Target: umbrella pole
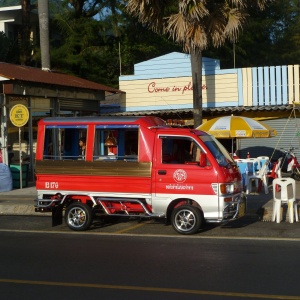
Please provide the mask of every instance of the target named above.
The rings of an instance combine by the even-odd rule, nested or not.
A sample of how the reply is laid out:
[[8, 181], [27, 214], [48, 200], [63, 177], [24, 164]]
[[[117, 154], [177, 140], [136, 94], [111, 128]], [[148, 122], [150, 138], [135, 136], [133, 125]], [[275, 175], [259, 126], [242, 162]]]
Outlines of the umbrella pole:
[[236, 151], [235, 149], [236, 153], [239, 151], [240, 147], [240, 139], [236, 138]]

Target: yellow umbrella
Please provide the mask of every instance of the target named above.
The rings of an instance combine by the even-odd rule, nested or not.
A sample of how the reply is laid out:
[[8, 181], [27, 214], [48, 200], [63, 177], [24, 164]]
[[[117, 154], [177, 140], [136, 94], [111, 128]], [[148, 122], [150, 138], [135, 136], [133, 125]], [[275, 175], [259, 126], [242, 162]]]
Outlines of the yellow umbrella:
[[199, 126], [197, 129], [207, 132], [216, 137], [221, 138], [266, 138], [276, 136], [277, 134], [276, 130], [267, 125], [253, 119], [245, 117], [239, 116], [223, 116], [225, 117], [214, 118]]
[[250, 118], [239, 116], [223, 116], [225, 117], [214, 118], [196, 128], [203, 131], [204, 131], [218, 138], [267, 138], [272, 137], [277, 135], [277, 131], [264, 123]]

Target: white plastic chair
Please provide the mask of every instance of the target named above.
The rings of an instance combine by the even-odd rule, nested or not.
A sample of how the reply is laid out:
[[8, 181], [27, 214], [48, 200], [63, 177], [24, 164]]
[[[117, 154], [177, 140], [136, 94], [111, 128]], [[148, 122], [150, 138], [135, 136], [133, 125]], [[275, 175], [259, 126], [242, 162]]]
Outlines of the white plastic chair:
[[246, 194], [249, 194], [252, 190], [252, 180], [255, 180], [256, 187], [258, 190], [259, 180], [261, 180], [264, 186], [265, 194], [267, 194], [269, 193], [267, 179], [267, 163], [268, 162], [264, 163], [260, 170], [252, 175], [249, 175], [247, 179], [247, 183]]
[[[287, 203], [288, 207], [288, 211], [287, 211], [289, 218], [289, 222], [292, 223], [294, 222], [294, 210], [295, 212], [295, 219], [298, 223], [298, 217], [297, 204], [295, 192], [296, 192], [296, 187], [295, 180], [292, 178], [275, 178], [273, 181], [273, 206], [272, 221], [275, 222], [280, 223], [281, 221], [281, 204], [283, 203]], [[277, 185], [280, 189], [280, 192], [277, 192], [276, 189]], [[293, 187], [291, 188], [293, 189], [288, 189], [289, 186]]]

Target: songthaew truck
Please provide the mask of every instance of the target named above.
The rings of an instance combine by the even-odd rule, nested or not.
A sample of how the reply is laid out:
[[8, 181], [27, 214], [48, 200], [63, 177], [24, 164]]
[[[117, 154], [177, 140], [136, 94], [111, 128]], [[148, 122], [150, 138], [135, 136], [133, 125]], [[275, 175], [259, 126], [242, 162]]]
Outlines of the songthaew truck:
[[[183, 234], [192, 234], [198, 231], [204, 222], [220, 223], [234, 219], [245, 213], [245, 200], [242, 193], [242, 178], [237, 166], [228, 152], [214, 137], [204, 132], [187, 128], [175, 128], [166, 125], [162, 119], [148, 116], [138, 117], [92, 117], [45, 118], [39, 121], [36, 156], [36, 177], [37, 199], [35, 199], [35, 211], [40, 212], [51, 212], [54, 219], [64, 220], [69, 228], [76, 231], [87, 230], [95, 218], [112, 219], [119, 217], [154, 218], [163, 218], [167, 223], [171, 223], [176, 232]], [[86, 141], [84, 152], [79, 147], [79, 141], [82, 137]]]

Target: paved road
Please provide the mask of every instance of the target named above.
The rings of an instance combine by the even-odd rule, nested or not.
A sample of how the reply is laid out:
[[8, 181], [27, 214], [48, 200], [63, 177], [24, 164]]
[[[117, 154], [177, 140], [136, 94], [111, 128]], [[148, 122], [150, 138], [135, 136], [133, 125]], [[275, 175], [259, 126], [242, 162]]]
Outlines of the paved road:
[[300, 241], [261, 240], [248, 239], [238, 240], [229, 238], [223, 239], [200, 238], [177, 236], [133, 236], [99, 235], [29, 232], [10, 232], [0, 232], [1, 245], [0, 252], [0, 279], [1, 299], [41, 299], [45, 300], [60, 299], [68, 300], [81, 299], [104, 299], [123, 300], [136, 299], [177, 300], [262, 299], [282, 299], [299, 300], [298, 271], [294, 258], [300, 247]]
[[[259, 218], [246, 217], [233, 221], [221, 226], [208, 224], [202, 227], [198, 233], [189, 237], [197, 239], [206, 238], [218, 238], [216, 239], [231, 238], [237, 239], [278, 240], [282, 239], [291, 240], [296, 240], [300, 241], [300, 223], [295, 223], [291, 224], [287, 222], [283, 222], [279, 224], [271, 222], [262, 222], [257, 219]], [[166, 226], [163, 222], [145, 220], [141, 221], [137, 219], [122, 219], [115, 223], [105, 223], [95, 221], [89, 230], [81, 233], [85, 235], [115, 235], [122, 236], [126, 235], [139, 236], [162, 236], [187, 237], [175, 232], [171, 225]], [[0, 232], [52, 232], [74, 234], [81, 234], [71, 230], [64, 224], [52, 227], [51, 217], [27, 216], [0, 216]]]

